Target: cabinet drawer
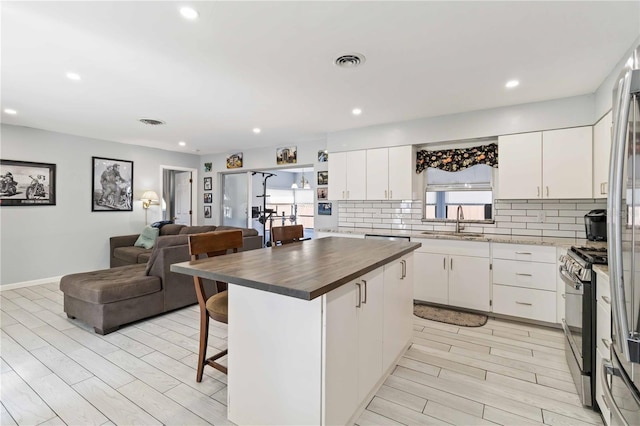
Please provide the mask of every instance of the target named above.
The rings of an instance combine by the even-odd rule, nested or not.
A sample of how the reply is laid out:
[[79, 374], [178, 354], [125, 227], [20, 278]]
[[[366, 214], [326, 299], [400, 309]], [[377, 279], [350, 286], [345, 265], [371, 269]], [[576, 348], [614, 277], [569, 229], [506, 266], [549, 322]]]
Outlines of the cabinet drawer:
[[607, 426], [610, 424], [611, 416], [610, 411], [606, 404], [604, 400], [603, 389], [604, 383], [602, 383], [601, 375], [602, 363], [602, 359], [610, 360], [610, 352], [601, 352], [599, 347], [596, 351], [596, 374], [595, 378], [596, 382], [595, 389], [595, 398], [597, 403], [600, 408], [602, 416], [604, 420], [604, 424]]
[[536, 262], [551, 263], [555, 264], [557, 260], [556, 255], [556, 248], [547, 246], [524, 245], [518, 244], [494, 243], [493, 246], [493, 258], [498, 259], [515, 260]]
[[610, 307], [611, 299], [611, 292], [609, 280], [608, 276], [600, 272], [596, 272], [596, 299], [598, 303], [603, 303]]
[[499, 285], [493, 285], [493, 312], [502, 314], [531, 319], [555, 323], [556, 321], [556, 292]]
[[411, 241], [423, 243], [421, 247], [417, 249], [418, 252], [468, 256], [477, 257], [484, 257], [488, 258], [490, 254], [490, 242], [462, 241], [439, 239], [417, 238], [411, 238]]
[[609, 353], [610, 349], [608, 346], [611, 344], [611, 310], [610, 306], [602, 302], [597, 302], [596, 327], [596, 337], [597, 347], [604, 353]]
[[556, 291], [556, 268], [555, 264], [499, 259], [494, 259], [493, 266], [493, 283], [512, 286], [529, 288], [552, 291]]

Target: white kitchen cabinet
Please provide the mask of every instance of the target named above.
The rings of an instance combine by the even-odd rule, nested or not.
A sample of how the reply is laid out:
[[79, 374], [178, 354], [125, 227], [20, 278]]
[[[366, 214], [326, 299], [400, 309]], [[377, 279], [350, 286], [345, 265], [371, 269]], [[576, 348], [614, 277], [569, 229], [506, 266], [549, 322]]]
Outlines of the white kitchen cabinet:
[[328, 187], [330, 199], [337, 200], [364, 200], [366, 196], [366, 150], [358, 150], [360, 151], [336, 152], [330, 154], [329, 167], [328, 165], [329, 177]]
[[416, 199], [422, 195], [418, 192], [419, 178], [415, 171], [416, 152], [412, 146], [401, 146], [397, 147], [372, 149], [367, 150], [367, 200], [407, 200]]
[[485, 311], [490, 311], [490, 276], [489, 242], [480, 242], [428, 239], [411, 239], [422, 243], [422, 247], [415, 251], [414, 276], [414, 298], [418, 300], [460, 307]]
[[382, 371], [385, 372], [392, 368], [400, 353], [403, 352], [412, 335], [413, 299], [413, 273], [414, 255], [406, 256], [384, 266], [384, 299], [383, 352]]
[[604, 400], [603, 393], [603, 385], [601, 378], [602, 359], [611, 360], [611, 305], [610, 286], [608, 274], [599, 266], [595, 268], [596, 274], [596, 357], [596, 374], [595, 378], [596, 382], [596, 401], [601, 410], [602, 416], [606, 425], [610, 425], [611, 413]]
[[377, 382], [382, 374], [383, 330], [383, 300], [384, 294], [383, 281], [383, 269], [381, 268], [373, 272], [365, 275], [355, 284], [359, 285], [358, 292], [361, 292], [357, 310], [358, 324], [358, 361], [357, 365], [358, 375], [358, 403], [362, 402]]
[[610, 112], [593, 126], [593, 198], [607, 198], [608, 185], [609, 161], [612, 136], [612, 112]]
[[492, 282], [493, 298], [493, 312], [508, 315], [553, 323], [557, 322], [556, 290], [557, 284], [557, 251], [555, 247], [514, 244], [494, 243], [493, 248], [493, 278]]
[[499, 137], [499, 199], [555, 199], [592, 198], [592, 161], [593, 155], [592, 130], [590, 126], [503, 136]]

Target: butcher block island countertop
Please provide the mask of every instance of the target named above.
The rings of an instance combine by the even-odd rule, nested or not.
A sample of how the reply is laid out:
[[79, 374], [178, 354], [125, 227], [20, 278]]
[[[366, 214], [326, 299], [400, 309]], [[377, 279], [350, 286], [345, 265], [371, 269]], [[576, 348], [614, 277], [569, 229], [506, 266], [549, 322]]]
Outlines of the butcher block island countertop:
[[353, 424], [410, 345], [413, 313], [413, 252], [421, 243], [329, 237], [171, 265], [171, 271], [228, 282], [228, 335], [227, 418], [239, 425], [336, 425]]
[[264, 249], [241, 252], [230, 255], [173, 264], [170, 271], [191, 275], [197, 275], [207, 279], [222, 281], [306, 300], [312, 300], [348, 282], [407, 254], [420, 247], [420, 243], [349, 239], [337, 237], [328, 237]]

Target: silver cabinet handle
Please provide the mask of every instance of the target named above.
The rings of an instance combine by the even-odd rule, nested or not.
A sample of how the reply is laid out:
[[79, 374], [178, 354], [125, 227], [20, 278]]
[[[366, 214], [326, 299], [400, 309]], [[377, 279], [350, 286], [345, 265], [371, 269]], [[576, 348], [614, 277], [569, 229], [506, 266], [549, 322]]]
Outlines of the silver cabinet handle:
[[[610, 375], [612, 376], [616, 374], [615, 369], [609, 360], [603, 358], [601, 361], [602, 368], [601, 369], [601, 377], [603, 393], [602, 395], [606, 405], [610, 410], [612, 417], [611, 424], [627, 424], [619, 408], [615, 403], [609, 386], [608, 377]], [[614, 417], [618, 420], [617, 422]]]
[[605, 303], [610, 304], [610, 298], [606, 296], [603, 295], [602, 298], [603, 299]]
[[566, 294], [561, 294], [562, 298], [565, 299], [566, 299]]
[[520, 276], [526, 276], [531, 277], [532, 275], [533, 274], [525, 273], [515, 273], [515, 275]]
[[450, 269], [453, 270], [453, 258], [451, 258], [450, 261]]
[[537, 197], [540, 197], [540, 188], [541, 187], [537, 186]]
[[515, 303], [520, 305], [531, 306], [532, 306], [532, 303], [522, 302], [516, 301]]
[[387, 190], [385, 190], [384, 193], [384, 198], [387, 199], [388, 198], [387, 194]]
[[367, 282], [366, 280], [362, 280], [364, 287], [364, 297], [362, 303], [362, 304], [366, 304], [367, 300]]
[[342, 199], [345, 199], [345, 192], [343, 189], [342, 194]]
[[601, 340], [607, 349], [611, 348], [610, 347], [610, 343], [607, 339], [601, 338]]
[[546, 186], [546, 196], [549, 197], [549, 186]]
[[443, 269], [446, 270], [446, 257], [443, 257]]
[[349, 199], [349, 191], [348, 190], [346, 191], [347, 199]]
[[515, 254], [520, 255], [530, 255], [533, 253], [529, 252], [524, 252], [516, 251]]
[[404, 279], [406, 276], [406, 260], [401, 260], [402, 270], [402, 274], [400, 279]]
[[392, 190], [390, 190], [389, 193], [390, 193], [389, 198], [392, 199], [393, 197]]
[[361, 306], [361, 301], [362, 297], [361, 290], [361, 285], [360, 283], [356, 283], [356, 285], [358, 289], [358, 300], [356, 306], [356, 308], [360, 308]]

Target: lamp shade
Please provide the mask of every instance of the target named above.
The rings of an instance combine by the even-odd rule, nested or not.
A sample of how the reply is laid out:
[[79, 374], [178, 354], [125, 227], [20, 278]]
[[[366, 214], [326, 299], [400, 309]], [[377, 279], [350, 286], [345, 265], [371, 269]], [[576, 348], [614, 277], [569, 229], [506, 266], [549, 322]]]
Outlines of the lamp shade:
[[141, 198], [141, 200], [156, 201], [160, 200], [156, 192], [154, 191], [149, 190], [144, 192]]

